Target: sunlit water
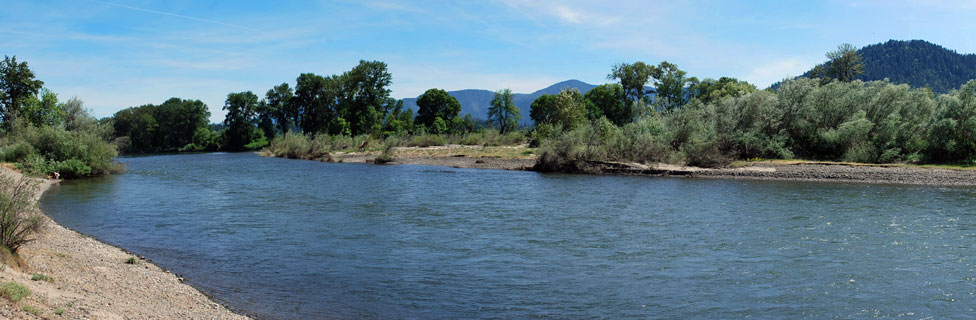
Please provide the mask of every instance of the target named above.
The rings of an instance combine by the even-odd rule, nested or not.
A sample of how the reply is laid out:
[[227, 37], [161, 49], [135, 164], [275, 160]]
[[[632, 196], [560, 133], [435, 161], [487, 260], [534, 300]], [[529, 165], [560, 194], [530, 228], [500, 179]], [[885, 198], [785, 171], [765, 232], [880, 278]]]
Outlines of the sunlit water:
[[129, 168], [126, 174], [81, 181], [67, 181], [44, 196], [41, 208], [61, 224], [149, 258], [161, 266], [187, 277], [187, 282], [238, 311], [269, 319], [353, 318], [823, 318], [902, 317], [964, 318], [973, 316], [976, 305], [976, 189], [854, 184], [806, 183], [568, 175], [404, 165], [335, 164], [261, 157], [251, 154], [200, 154], [122, 158]]

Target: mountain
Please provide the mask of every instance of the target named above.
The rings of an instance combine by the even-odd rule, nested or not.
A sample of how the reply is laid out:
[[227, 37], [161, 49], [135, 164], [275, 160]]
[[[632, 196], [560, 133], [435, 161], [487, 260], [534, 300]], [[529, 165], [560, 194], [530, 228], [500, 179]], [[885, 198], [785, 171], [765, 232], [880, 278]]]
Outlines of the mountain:
[[[470, 114], [476, 119], [487, 119], [488, 110], [490, 107], [490, 103], [494, 95], [494, 91], [479, 89], [467, 89], [465, 90], [449, 91], [448, 94], [455, 98], [461, 103], [462, 107], [460, 114], [462, 116]], [[561, 91], [567, 88], [575, 88], [584, 94], [597, 86], [577, 80], [567, 80], [536, 91], [532, 93], [514, 93], [514, 104], [520, 108], [522, 119], [521, 123], [530, 123], [529, 114], [529, 110], [532, 102], [537, 98], [545, 94], [557, 94]], [[412, 109], [415, 113], [418, 109], [416, 102], [417, 98], [403, 98], [405, 108]]]
[[[929, 87], [936, 93], [944, 93], [957, 88], [968, 81], [976, 78], [976, 54], [961, 54], [936, 44], [921, 40], [902, 41], [896, 40], [890, 40], [886, 42], [869, 45], [858, 50], [864, 63], [864, 73], [856, 78], [865, 81], [883, 80], [887, 78], [894, 83], [904, 83], [914, 87]], [[801, 77], [809, 77], [812, 72], [808, 71]]]

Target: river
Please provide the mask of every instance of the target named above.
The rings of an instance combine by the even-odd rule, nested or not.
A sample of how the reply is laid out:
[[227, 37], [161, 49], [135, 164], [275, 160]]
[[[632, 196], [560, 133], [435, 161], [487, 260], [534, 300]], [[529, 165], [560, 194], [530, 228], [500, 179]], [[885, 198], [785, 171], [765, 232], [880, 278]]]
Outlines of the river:
[[42, 196], [41, 209], [60, 224], [151, 259], [155, 263], [187, 278], [188, 283], [234, 309], [263, 319], [368, 318], [861, 318], [866, 317], [955, 318], [973, 314], [976, 303], [976, 189], [886, 185], [574, 175], [407, 165], [385, 166], [266, 158], [245, 152], [119, 158], [129, 168], [125, 174], [63, 183]]

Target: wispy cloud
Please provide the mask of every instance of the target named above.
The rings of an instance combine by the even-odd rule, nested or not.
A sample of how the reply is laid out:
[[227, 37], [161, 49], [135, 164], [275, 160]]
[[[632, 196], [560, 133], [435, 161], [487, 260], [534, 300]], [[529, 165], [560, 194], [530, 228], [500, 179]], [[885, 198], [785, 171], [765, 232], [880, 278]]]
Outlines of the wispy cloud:
[[121, 4], [102, 1], [98, 1], [99, 3], [111, 6], [144, 12], [167, 16], [214, 24], [251, 31], [256, 31], [257, 29], [241, 25], [222, 22], [213, 20], [190, 16], [155, 10], [151, 9], [137, 7]]

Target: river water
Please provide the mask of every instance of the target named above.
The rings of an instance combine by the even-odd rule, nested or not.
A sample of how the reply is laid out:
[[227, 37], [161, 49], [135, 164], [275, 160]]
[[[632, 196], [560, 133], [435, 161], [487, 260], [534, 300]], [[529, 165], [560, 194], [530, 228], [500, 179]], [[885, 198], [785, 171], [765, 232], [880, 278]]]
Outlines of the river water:
[[935, 187], [571, 175], [406, 165], [383, 166], [264, 158], [245, 152], [120, 158], [128, 167], [126, 174], [64, 183], [42, 196], [42, 209], [60, 224], [141, 255], [187, 278], [187, 282], [234, 309], [264, 319], [371, 318], [838, 318], [971, 318], [976, 304], [976, 189]]

